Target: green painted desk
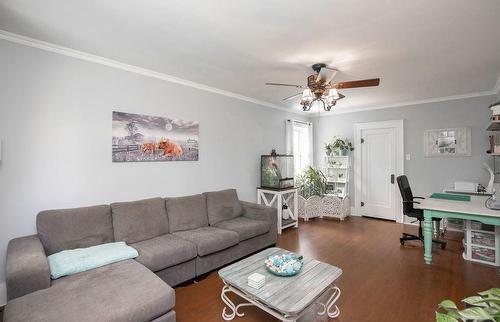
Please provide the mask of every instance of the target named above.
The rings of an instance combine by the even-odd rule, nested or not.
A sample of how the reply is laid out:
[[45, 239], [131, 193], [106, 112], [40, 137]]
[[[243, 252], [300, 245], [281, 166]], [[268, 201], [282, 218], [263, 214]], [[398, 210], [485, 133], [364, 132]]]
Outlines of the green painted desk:
[[432, 218], [453, 218], [478, 221], [490, 225], [500, 226], [500, 210], [492, 210], [485, 207], [484, 204], [487, 197], [483, 196], [471, 196], [471, 202], [428, 198], [423, 200], [419, 200], [420, 204], [416, 204], [415, 207], [424, 210], [424, 224], [423, 228], [424, 232], [424, 259], [427, 264], [431, 264], [432, 260]]

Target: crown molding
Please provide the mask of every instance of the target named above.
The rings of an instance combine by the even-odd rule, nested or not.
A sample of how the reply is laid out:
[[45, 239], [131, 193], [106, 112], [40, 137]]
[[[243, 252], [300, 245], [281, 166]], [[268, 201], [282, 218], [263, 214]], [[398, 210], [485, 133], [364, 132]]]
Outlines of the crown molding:
[[140, 75], [186, 86], [209, 92], [252, 103], [258, 105], [272, 108], [287, 112], [298, 114], [304, 114], [300, 111], [294, 111], [282, 106], [218, 88], [188, 80], [152, 70], [114, 60], [69, 48], [29, 37], [24, 36], [6, 31], [0, 29], [0, 39], [19, 44], [47, 51], [82, 60], [129, 72], [135, 73]]
[[20, 35], [0, 29], [0, 39], [19, 44], [51, 52], [121, 70], [185, 86], [252, 103], [261, 106], [269, 107], [275, 109], [308, 117], [323, 117], [349, 113], [375, 110], [439, 102], [492, 95], [500, 96], [500, 77], [498, 78], [494, 88], [489, 91], [471, 93], [413, 101], [402, 102], [391, 104], [372, 107], [349, 108], [341, 109], [335, 109], [327, 114], [323, 113], [310, 113], [291, 109], [284, 106], [257, 99], [229, 91], [177, 77], [163, 73], [99, 56], [58, 45], [33, 38]]
[[372, 107], [364, 107], [349, 109], [350, 108], [339, 109], [335, 109], [328, 113], [330, 114], [320, 113], [316, 113], [310, 116], [312, 117], [326, 117], [333, 116], [341, 114], [345, 114], [358, 112], [384, 109], [401, 107], [410, 106], [416, 106], [424, 104], [434, 103], [457, 100], [471, 98], [497, 95], [495, 88], [493, 90], [449, 96], [421, 100], [402, 102], [395, 103], [393, 104], [383, 105]]

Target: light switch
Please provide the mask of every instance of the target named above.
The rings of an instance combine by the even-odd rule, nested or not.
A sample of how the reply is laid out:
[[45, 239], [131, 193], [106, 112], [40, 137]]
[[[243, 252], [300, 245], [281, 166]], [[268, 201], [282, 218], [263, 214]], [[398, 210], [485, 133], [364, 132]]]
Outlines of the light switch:
[[411, 155], [410, 154], [406, 154], [406, 159], [407, 161], [411, 160]]

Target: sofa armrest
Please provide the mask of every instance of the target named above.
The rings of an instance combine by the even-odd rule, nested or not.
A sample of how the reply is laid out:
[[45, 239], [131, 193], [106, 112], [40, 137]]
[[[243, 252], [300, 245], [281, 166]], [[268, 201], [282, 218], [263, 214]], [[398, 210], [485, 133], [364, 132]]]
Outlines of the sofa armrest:
[[13, 239], [9, 242], [7, 250], [6, 269], [6, 275], [7, 297], [10, 300], [43, 289], [50, 287], [51, 283], [49, 266], [45, 252], [40, 239], [35, 235]]
[[241, 202], [243, 209], [243, 216], [253, 219], [267, 221], [271, 223], [272, 228], [277, 232], [277, 212], [276, 208], [266, 206], [254, 203], [242, 201]]

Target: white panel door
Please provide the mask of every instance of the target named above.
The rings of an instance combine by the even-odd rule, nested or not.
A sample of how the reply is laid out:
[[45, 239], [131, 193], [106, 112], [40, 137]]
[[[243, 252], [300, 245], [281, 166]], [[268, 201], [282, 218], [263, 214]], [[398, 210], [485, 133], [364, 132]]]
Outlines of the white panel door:
[[396, 194], [396, 184], [395, 180], [397, 156], [396, 153], [397, 136], [396, 128], [377, 128], [375, 129], [361, 129], [361, 136], [362, 140], [361, 147], [361, 215], [391, 220], [396, 220], [396, 216], [398, 209]]

